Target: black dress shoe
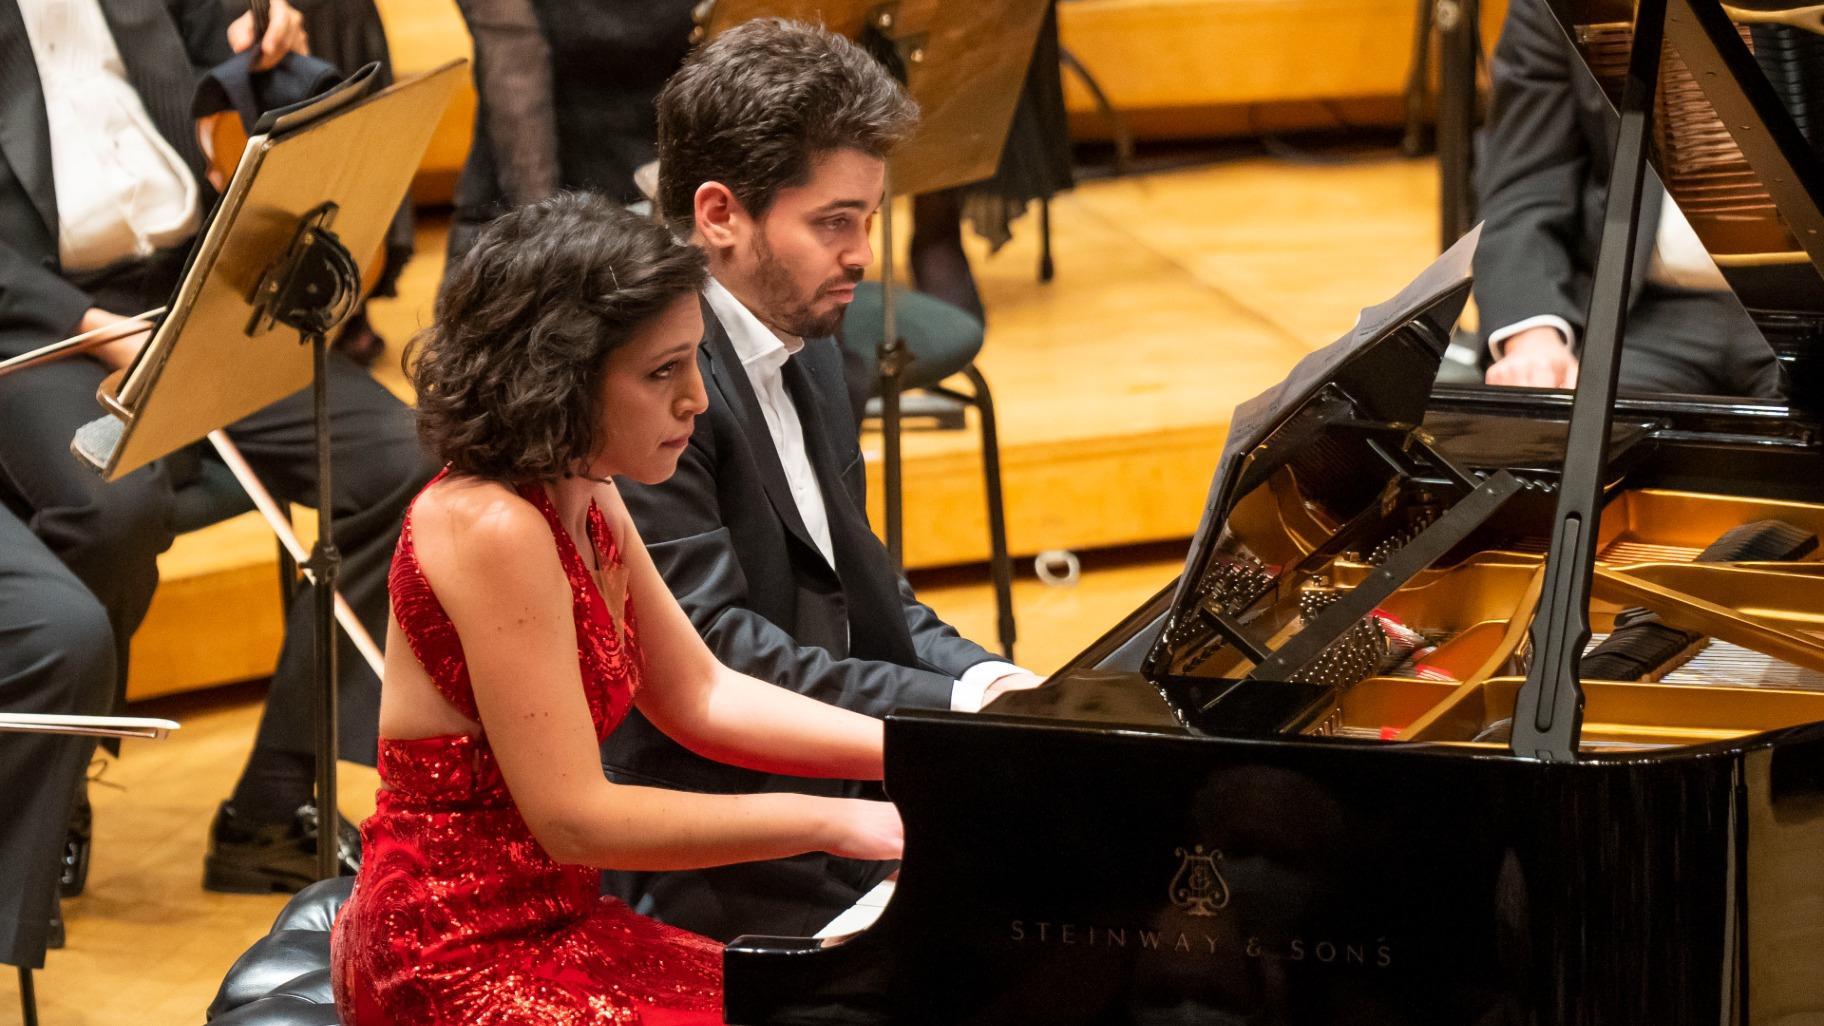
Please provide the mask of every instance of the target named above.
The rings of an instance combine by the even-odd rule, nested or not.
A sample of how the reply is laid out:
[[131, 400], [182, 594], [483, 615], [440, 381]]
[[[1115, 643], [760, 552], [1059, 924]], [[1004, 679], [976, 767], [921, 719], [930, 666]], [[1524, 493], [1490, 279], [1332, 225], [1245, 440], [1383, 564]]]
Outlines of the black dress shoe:
[[66, 835], [66, 842], [60, 858], [59, 877], [59, 890], [63, 897], [76, 897], [82, 893], [86, 885], [92, 847], [93, 815], [85, 786], [79, 793], [72, 811]]
[[[223, 801], [213, 822], [205, 864], [204, 888], [208, 890], [229, 893], [295, 893], [317, 879], [317, 814], [314, 804], [301, 805], [294, 815], [278, 823], [252, 823], [240, 818], [231, 804]], [[342, 875], [352, 875], [359, 869], [360, 853], [359, 834], [347, 819], [338, 815], [338, 852]]]

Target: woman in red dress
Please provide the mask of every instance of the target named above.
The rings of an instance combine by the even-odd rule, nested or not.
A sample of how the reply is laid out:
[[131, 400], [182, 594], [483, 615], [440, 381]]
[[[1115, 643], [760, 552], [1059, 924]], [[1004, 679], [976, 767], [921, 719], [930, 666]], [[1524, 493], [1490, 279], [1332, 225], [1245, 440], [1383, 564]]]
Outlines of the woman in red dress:
[[380, 788], [376, 813], [363, 825], [364, 861], [352, 897], [335, 923], [333, 969], [337, 1006], [347, 1025], [721, 1023], [721, 946], [657, 923], [598, 893], [598, 869], [673, 870], [823, 851], [873, 861], [899, 857], [901, 826], [891, 804], [793, 795], [707, 795], [614, 784], [601, 773], [598, 746], [632, 708], [701, 754], [775, 774], [880, 779], [882, 724], [729, 671], [713, 658], [660, 579], [614, 487], [615, 475], [655, 484], [671, 475], [706, 399], [696, 360], [705, 269], [699, 252], [601, 199], [565, 194], [494, 221], [446, 283], [413, 371], [422, 438], [448, 465], [411, 507], [390, 574], [392, 606], [380, 716]]

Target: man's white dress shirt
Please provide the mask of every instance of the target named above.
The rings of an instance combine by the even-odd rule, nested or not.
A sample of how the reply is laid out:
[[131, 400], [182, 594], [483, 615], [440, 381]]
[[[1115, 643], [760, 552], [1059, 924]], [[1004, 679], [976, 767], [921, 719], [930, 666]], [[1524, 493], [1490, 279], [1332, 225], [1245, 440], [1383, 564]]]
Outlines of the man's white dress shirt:
[[[796, 506], [816, 546], [828, 564], [835, 570], [835, 559], [824, 495], [811, 465], [805, 443], [802, 424], [782, 376], [787, 361], [804, 347], [803, 339], [777, 333], [765, 324], [719, 282], [712, 277], [704, 291], [704, 297], [729, 337], [759, 403]], [[1023, 670], [1011, 663], [989, 660], [969, 668], [953, 686], [951, 709], [971, 712], [979, 710], [987, 689], [999, 678]]]
[[96, 270], [128, 258], [142, 258], [190, 239], [199, 224], [199, 190], [194, 176], [157, 129], [129, 78], [97, 0], [18, 0], [45, 99], [59, 227], [59, 257], [65, 271]]

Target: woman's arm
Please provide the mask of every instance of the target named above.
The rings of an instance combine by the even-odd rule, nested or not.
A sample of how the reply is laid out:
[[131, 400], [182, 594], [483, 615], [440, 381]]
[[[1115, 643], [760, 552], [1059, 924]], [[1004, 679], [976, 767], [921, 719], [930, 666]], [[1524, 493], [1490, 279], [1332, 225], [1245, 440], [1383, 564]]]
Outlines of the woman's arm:
[[766, 772], [796, 776], [875, 780], [882, 778], [883, 722], [732, 671], [716, 660], [660, 576], [618, 494], [604, 495], [599, 504], [608, 512], [629, 571], [629, 586], [640, 622], [640, 642], [646, 657], [645, 686], [637, 697], [638, 708], [662, 731], [703, 757]]
[[863, 859], [896, 858], [901, 840], [897, 815], [888, 804], [781, 794], [742, 796], [702, 795], [612, 784], [605, 778], [578, 667], [571, 592], [543, 516], [512, 492], [498, 485], [455, 479], [427, 492], [414, 509], [414, 543], [421, 568], [461, 637], [482, 726], [516, 804], [537, 841], [558, 861], [637, 870], [681, 869], [782, 857], [819, 849]]

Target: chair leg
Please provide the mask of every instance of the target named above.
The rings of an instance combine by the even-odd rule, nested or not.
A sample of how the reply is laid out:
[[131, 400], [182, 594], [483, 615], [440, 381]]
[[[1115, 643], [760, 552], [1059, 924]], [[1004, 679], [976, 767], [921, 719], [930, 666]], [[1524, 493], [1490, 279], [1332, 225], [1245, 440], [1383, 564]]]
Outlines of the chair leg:
[[1055, 275], [1055, 267], [1052, 253], [1051, 224], [1049, 197], [1040, 197], [1039, 202], [1039, 213], [1040, 251], [1038, 275], [1040, 283], [1050, 283]]
[[29, 967], [19, 966], [18, 971], [19, 988], [23, 1026], [38, 1026], [38, 1020], [33, 973]]
[[973, 363], [961, 371], [971, 382], [975, 394], [968, 400], [979, 409], [983, 468], [991, 551], [991, 573], [995, 590], [998, 615], [998, 634], [1004, 657], [1012, 662], [1017, 634], [1013, 605], [1011, 560], [1008, 549], [998, 441], [998, 431], [991, 392], [984, 377]]

